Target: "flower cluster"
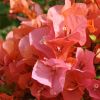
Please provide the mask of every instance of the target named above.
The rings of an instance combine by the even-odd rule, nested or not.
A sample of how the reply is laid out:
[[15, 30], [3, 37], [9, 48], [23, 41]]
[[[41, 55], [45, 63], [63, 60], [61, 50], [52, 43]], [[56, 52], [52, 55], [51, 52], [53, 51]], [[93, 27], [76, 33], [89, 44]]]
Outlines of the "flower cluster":
[[[47, 14], [43, 14], [40, 6], [30, 0], [10, 0], [11, 6], [10, 13], [17, 13], [21, 12], [27, 16], [24, 18], [16, 15], [19, 20], [21, 20], [21, 23], [19, 27], [14, 29], [8, 33], [5, 40], [0, 40], [0, 90], [3, 89], [0, 94], [0, 100], [29, 100], [29, 98], [35, 98], [38, 100], [96, 100], [100, 100], [100, 79], [96, 77], [99, 75], [100, 57], [100, 10], [99, 6], [100, 4], [99, 0], [84, 0], [84, 3], [76, 3], [69, 0], [65, 0], [65, 5], [56, 5], [52, 7], [48, 10]], [[9, 92], [6, 91], [11, 91]]]

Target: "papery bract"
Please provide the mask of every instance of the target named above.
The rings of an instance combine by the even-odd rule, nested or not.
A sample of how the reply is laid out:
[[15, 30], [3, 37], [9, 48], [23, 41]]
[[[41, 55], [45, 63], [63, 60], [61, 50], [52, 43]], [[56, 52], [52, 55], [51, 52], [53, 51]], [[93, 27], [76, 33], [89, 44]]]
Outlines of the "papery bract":
[[44, 85], [48, 86], [52, 89], [49, 90], [51, 91], [50, 93], [54, 95], [55, 95], [61, 92], [62, 91], [65, 79], [65, 75], [66, 71], [70, 69], [71, 68], [67, 65], [61, 60], [59, 60], [51, 58], [52, 59], [50, 59], [46, 61], [37, 61], [37, 62], [34, 67], [32, 73], [32, 78], [36, 80], [40, 83]]
[[[28, 35], [25, 36], [20, 40], [20, 42], [19, 42], [19, 50], [20, 50], [21, 55], [25, 58], [28, 59], [28, 58], [34, 58], [35, 59], [35, 58], [38, 58], [38, 55], [37, 52], [35, 52], [36, 50], [33, 50], [33, 48], [31, 46], [29, 41], [29, 38]], [[35, 52], [35, 53], [34, 52]]]
[[70, 8], [71, 6], [71, 1], [73, 0], [65, 0], [65, 5], [66, 9]]
[[81, 100], [84, 93], [84, 90], [85, 88], [83, 84], [83, 81], [86, 77], [85, 73], [80, 71], [81, 70], [71, 70], [66, 72], [66, 76], [65, 83], [63, 91], [63, 96], [64, 100]]
[[45, 42], [46, 35], [47, 36], [50, 32], [50, 31], [49, 27], [45, 27], [41, 28], [35, 29], [29, 34], [29, 37], [30, 45], [37, 49], [37, 50], [41, 52], [47, 57], [54, 57], [54, 54], [50, 48], [46, 46], [44, 42]]
[[69, 53], [72, 48], [72, 46], [76, 43], [74, 41], [68, 40], [65, 38], [55, 38], [57, 39], [48, 40], [46, 43], [47, 46], [51, 48], [57, 58], [61, 59], [66, 61], [67, 58]]
[[93, 60], [95, 55], [93, 52], [86, 50], [85, 51], [81, 48], [77, 48], [76, 54], [76, 58], [77, 62], [75, 66], [74, 65], [75, 69], [77, 69], [81, 70], [87, 73], [89, 73], [89, 75], [87, 75], [94, 78], [95, 76], [95, 68], [93, 64]]
[[29, 25], [23, 24], [21, 25], [17, 28], [15, 28], [10, 32], [7, 34], [6, 39], [6, 40], [10, 39], [14, 38], [12, 39], [17, 39], [18, 40], [25, 36], [25, 35], [29, 35], [27, 34], [32, 31], [34, 28], [34, 27]]
[[[86, 41], [86, 27], [87, 27], [87, 21], [86, 18], [84, 16], [81, 16], [81, 15], [79, 16], [78, 15], [74, 15], [73, 14], [66, 17], [65, 21], [66, 21], [66, 25], [71, 30], [71, 34], [67, 34], [67, 36], [69, 36], [69, 39], [79, 42], [80, 45], [84, 45]], [[77, 35], [77, 37], [74, 36]], [[79, 37], [77, 38], [77, 37]], [[79, 39], [78, 39], [79, 38]]]
[[58, 5], [58, 6], [51, 7], [48, 11], [47, 17], [51, 20], [52, 20], [55, 33], [55, 37], [57, 37], [61, 35], [61, 33], [65, 32], [63, 30], [64, 16], [61, 15], [61, 10], [63, 6], [62, 5]]
[[95, 99], [99, 100], [100, 98], [100, 80], [91, 79], [87, 79], [89, 80], [86, 80], [86, 84], [85, 84], [90, 96], [94, 98]]
[[[80, 45], [84, 45], [86, 41], [86, 35], [87, 19], [85, 18], [85, 14], [81, 15], [83, 14], [74, 14], [76, 13], [72, 12], [71, 13], [66, 11], [67, 14], [68, 12], [68, 15], [63, 15], [61, 12], [61, 10], [62, 6], [55, 6], [51, 8], [50, 8], [48, 12], [48, 17], [53, 23], [55, 33], [55, 37], [64, 36], [70, 37], [69, 38], [69, 39], [79, 42]], [[76, 34], [76, 37], [78, 33], [78, 40], [75, 36]], [[55, 12], [57, 17], [55, 17], [55, 13], [54, 15]], [[76, 11], [77, 13], [77, 10]]]
[[9, 39], [5, 41], [2, 46], [3, 48], [7, 53], [13, 60], [18, 59], [16, 60], [20, 59], [20, 55], [18, 47], [18, 40], [10, 39]]
[[[88, 11], [87, 7], [85, 3], [74, 3], [71, 5], [72, 6], [68, 8], [66, 5], [66, 3], [64, 6], [62, 10], [62, 14], [66, 17], [71, 14], [78, 15], [86, 16], [88, 12]], [[68, 1], [70, 0], [66, 0]]]

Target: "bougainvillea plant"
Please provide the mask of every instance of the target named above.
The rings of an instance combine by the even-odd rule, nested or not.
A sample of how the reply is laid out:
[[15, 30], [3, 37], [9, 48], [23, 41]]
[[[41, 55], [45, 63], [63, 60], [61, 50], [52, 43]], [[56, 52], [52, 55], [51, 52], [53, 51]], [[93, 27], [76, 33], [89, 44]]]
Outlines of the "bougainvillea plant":
[[[100, 100], [100, 42], [100, 0], [82, 0], [83, 3], [75, 2], [79, 0], [65, 0], [65, 5], [56, 5], [49, 8], [47, 14], [44, 14], [39, 4], [36, 3], [30, 0], [10, 0], [10, 13], [15, 15], [15, 17], [21, 21], [20, 26], [11, 30], [7, 35], [5, 40], [0, 40], [0, 100]], [[23, 16], [19, 16], [21, 12]]]

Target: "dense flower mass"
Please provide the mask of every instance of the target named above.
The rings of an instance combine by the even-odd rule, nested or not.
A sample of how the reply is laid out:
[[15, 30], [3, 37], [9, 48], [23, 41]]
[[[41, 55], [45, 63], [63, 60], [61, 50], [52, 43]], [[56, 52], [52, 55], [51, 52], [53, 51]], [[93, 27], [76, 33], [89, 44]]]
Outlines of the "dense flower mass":
[[[8, 33], [5, 40], [0, 40], [0, 100], [35, 100], [33, 99], [40, 100], [100, 100], [100, 79], [98, 78], [100, 75], [99, 70], [100, 72], [100, 4], [99, 0], [82, 0], [84, 3], [76, 3], [75, 0], [65, 0], [65, 5], [56, 5], [48, 9], [47, 14], [43, 14], [41, 7], [36, 3], [29, 0], [10, 0], [10, 7], [11, 5], [10, 13], [14, 13], [21, 22], [20, 26], [14, 29]], [[26, 17], [21, 17], [16, 14], [19, 13], [23, 13]]]

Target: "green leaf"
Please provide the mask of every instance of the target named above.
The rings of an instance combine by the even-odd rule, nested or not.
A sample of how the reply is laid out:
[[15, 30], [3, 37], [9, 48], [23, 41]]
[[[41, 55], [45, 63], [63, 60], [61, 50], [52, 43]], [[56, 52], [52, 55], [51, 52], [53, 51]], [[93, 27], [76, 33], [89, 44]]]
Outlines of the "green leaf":
[[96, 76], [96, 79], [100, 79], [100, 76]]
[[8, 5], [4, 5], [4, 3], [0, 1], [0, 15], [4, 14], [9, 13], [9, 6]]
[[12, 94], [12, 90], [7, 87], [8, 86], [2, 85], [0, 87], [0, 91], [1, 93], [5, 93], [11, 95]]
[[94, 42], [95, 42], [97, 38], [96, 37], [93, 33], [92, 35], [89, 35], [90, 39]]
[[13, 83], [9, 85], [6, 84], [0, 85], [0, 93], [5, 93], [9, 95], [13, 95], [11, 94], [15, 91], [16, 85], [17, 84]]

